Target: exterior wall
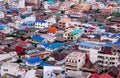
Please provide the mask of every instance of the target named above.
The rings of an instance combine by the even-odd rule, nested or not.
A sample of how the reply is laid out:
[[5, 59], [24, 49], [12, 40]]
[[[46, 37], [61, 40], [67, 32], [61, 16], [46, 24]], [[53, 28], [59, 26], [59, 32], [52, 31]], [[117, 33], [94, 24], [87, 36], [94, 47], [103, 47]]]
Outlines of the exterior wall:
[[58, 27], [61, 28], [65, 29], [67, 23], [71, 21], [71, 18], [64, 17], [62, 18], [58, 21]]
[[56, 24], [56, 19], [54, 18], [50, 18], [46, 20], [48, 22], [48, 26], [50, 26], [54, 24]]
[[114, 10], [116, 12], [120, 12], [120, 7], [115, 7]]
[[119, 60], [119, 56], [118, 55], [114, 55], [104, 54], [98, 54], [98, 64], [101, 65], [106, 68], [113, 66], [118, 66], [119, 61], [117, 60]]
[[88, 11], [90, 9], [90, 5], [86, 4], [79, 4], [79, 6], [80, 10], [84, 10]]
[[70, 4], [66, 3], [64, 3], [60, 5], [60, 10], [66, 11], [64, 10], [69, 10], [70, 6]]
[[92, 63], [95, 63], [97, 61], [99, 65], [103, 66], [103, 68], [107, 68], [111, 66], [118, 66], [119, 64], [119, 59], [118, 61], [119, 57], [118, 55], [102, 54], [97, 51], [99, 50], [97, 50], [91, 49], [90, 52], [90, 59]]
[[36, 22], [35, 24], [35, 28], [38, 28], [43, 29], [48, 27], [48, 23], [47, 22], [45, 23]]
[[1, 67], [1, 76], [2, 76], [6, 73], [17, 76], [20, 75], [21, 75], [21, 78], [23, 78], [24, 74], [25, 74], [25, 70], [24, 69], [20, 69], [18, 64], [14, 63], [4, 63]]
[[[77, 56], [75, 57], [77, 57], [80, 56], [79, 57], [80, 58], [74, 59], [73, 58], [71, 54], [71, 58], [67, 57], [65, 59], [66, 61], [65, 62], [66, 70], [74, 70], [72, 71], [76, 70], [74, 71], [79, 70], [80, 70], [80, 69], [85, 63], [85, 54], [84, 54], [81, 56], [77, 55], [79, 56]], [[69, 56], [69, 55], [68, 54], [68, 56]]]
[[4, 6], [3, 3], [4, 5], [4, 0], [0, 0], [0, 10], [1, 12], [4, 11]]

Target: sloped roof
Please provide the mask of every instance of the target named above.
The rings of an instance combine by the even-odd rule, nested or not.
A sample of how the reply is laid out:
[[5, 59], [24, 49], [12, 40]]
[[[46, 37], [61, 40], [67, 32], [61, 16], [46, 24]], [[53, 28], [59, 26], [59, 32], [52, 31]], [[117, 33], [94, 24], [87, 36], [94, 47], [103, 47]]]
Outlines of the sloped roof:
[[38, 57], [34, 57], [26, 59], [26, 63], [27, 62], [31, 64], [34, 64], [39, 62], [39, 63], [43, 61], [43, 60]]
[[101, 75], [100, 74], [99, 78], [115, 78], [111, 76], [107, 73], [105, 73]]
[[33, 40], [42, 41], [45, 39], [39, 36], [33, 36], [32, 38]]
[[55, 27], [49, 27], [48, 30], [48, 32], [56, 32], [58, 29]]

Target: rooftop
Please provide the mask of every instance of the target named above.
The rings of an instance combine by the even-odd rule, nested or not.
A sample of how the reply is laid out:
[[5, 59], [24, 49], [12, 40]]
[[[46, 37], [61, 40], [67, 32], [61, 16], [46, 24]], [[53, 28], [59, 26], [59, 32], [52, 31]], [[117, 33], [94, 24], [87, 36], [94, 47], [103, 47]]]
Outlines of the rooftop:
[[86, 55], [83, 53], [77, 52], [73, 52], [67, 56], [66, 59], [78, 59]]
[[72, 35], [79, 34], [77, 33], [82, 33], [84, 31], [80, 30], [76, 29], [78, 30], [75, 30], [69, 33]]
[[35, 22], [46, 23], [46, 21], [44, 20], [35, 20], [37, 21]]
[[42, 41], [45, 39], [39, 36], [33, 36], [32, 38], [33, 40]]

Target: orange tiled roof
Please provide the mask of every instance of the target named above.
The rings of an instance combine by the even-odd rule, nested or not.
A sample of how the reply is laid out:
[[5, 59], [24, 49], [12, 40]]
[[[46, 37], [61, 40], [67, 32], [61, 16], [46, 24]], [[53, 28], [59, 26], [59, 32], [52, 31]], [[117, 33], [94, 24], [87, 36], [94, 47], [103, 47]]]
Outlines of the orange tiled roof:
[[48, 32], [56, 32], [58, 29], [55, 27], [49, 27], [48, 30]]

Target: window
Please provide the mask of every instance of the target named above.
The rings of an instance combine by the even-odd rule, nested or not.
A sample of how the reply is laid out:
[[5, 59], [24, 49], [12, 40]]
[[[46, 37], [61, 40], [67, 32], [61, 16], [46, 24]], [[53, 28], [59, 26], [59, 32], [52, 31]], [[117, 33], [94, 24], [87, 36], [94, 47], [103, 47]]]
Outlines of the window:
[[8, 69], [4, 69], [4, 71], [8, 71]]
[[76, 26], [77, 26], [77, 24], [73, 24]]

